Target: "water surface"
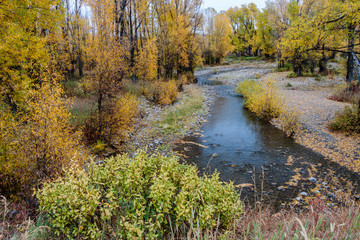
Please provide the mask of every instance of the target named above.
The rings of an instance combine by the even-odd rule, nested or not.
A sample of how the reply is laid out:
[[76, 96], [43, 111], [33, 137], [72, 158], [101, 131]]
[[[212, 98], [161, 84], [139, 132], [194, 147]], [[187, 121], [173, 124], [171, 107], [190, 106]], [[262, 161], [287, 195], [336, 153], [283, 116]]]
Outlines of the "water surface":
[[334, 175], [339, 181], [338, 186], [339, 190], [346, 181], [356, 182], [360, 179], [358, 175], [334, 163], [331, 163], [322, 156], [299, 144], [269, 123], [259, 120], [243, 108], [243, 98], [235, 93], [232, 87], [225, 85], [221, 85], [217, 82], [212, 83], [209, 79], [212, 74], [198, 75], [198, 84], [216, 85], [213, 87], [219, 96], [215, 101], [207, 121], [202, 127], [200, 132], [183, 139], [184, 144], [179, 144], [176, 150], [187, 156], [188, 163], [197, 165], [201, 172], [211, 173], [215, 171], [219, 172], [222, 181], [233, 181], [235, 185], [248, 186], [242, 189], [242, 197], [252, 203], [259, 198], [266, 196], [269, 201], [278, 204], [291, 201], [301, 193], [309, 193], [319, 185], [330, 189], [330, 175]]

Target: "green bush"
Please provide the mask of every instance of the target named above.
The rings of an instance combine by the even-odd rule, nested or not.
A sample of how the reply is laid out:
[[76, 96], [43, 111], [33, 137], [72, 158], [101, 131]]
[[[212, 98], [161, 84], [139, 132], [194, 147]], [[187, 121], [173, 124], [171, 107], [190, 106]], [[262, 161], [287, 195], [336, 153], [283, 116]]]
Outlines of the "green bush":
[[179, 229], [186, 229], [188, 233], [194, 230], [210, 230], [215, 227], [224, 228], [228, 227], [231, 222], [242, 214], [243, 207], [238, 194], [234, 192], [234, 185], [221, 183], [217, 174], [210, 176], [198, 177], [198, 170], [193, 166], [180, 164], [177, 157], [172, 156], [167, 157], [156, 154], [149, 156], [143, 151], [139, 151], [133, 159], [126, 155], [109, 158], [101, 165], [90, 164], [86, 169], [75, 169], [68, 172], [64, 177], [45, 185], [37, 194], [41, 211], [51, 217], [53, 227], [57, 235], [73, 238], [87, 238], [98, 239], [105, 236], [112, 238], [131, 239], [159, 239]]
[[352, 133], [360, 133], [360, 111], [359, 106], [358, 106], [354, 104], [351, 108], [347, 106], [344, 108], [344, 112], [337, 115], [334, 120], [329, 126], [331, 130], [336, 131], [340, 131]]
[[281, 68], [277, 68], [278, 73], [279, 72], [292, 71], [293, 69], [293, 67], [291, 63], [287, 62], [283, 65], [285, 66]]

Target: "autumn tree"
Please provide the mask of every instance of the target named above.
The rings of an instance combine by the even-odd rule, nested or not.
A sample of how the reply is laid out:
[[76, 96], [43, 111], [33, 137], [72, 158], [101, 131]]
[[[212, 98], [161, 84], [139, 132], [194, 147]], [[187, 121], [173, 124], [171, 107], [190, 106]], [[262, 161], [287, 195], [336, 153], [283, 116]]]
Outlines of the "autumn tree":
[[86, 152], [79, 149], [78, 139], [69, 125], [70, 114], [67, 109], [67, 105], [62, 99], [62, 91], [60, 86], [61, 74], [57, 69], [55, 62], [58, 55], [56, 44], [54, 38], [60, 30], [63, 13], [58, 1], [46, 0], [38, 0], [30, 2], [21, 0], [10, 3], [6, 2], [0, 3], [0, 34], [2, 40], [0, 44], [0, 107], [1, 111], [0, 126], [0, 184], [1, 194], [9, 195], [21, 191], [28, 195], [34, 186], [38, 186], [42, 181], [56, 176], [62, 173], [62, 169], [79, 162], [86, 157]]
[[357, 13], [360, 6], [358, 2], [350, 1], [324, 0], [314, 0], [301, 3], [291, 0], [288, 6], [291, 23], [281, 41], [280, 45], [285, 56], [292, 60], [295, 66], [295, 70], [299, 76], [303, 67], [309, 65], [315, 67], [315, 63], [319, 68], [321, 73], [326, 70], [326, 63], [330, 56], [335, 52], [339, 52], [346, 53], [348, 58], [347, 67], [347, 79], [351, 81], [352, 77], [352, 52], [355, 46], [356, 31], [359, 27], [359, 17]]
[[204, 52], [210, 56], [205, 56], [205, 59], [210, 59], [210, 64], [215, 63], [220, 63], [221, 59], [223, 58], [230, 52], [235, 48], [231, 43], [231, 37], [230, 39], [231, 30], [230, 23], [229, 19], [226, 14], [222, 13], [223, 14], [216, 14], [214, 19], [212, 23], [211, 17], [216, 13], [212, 10], [209, 10], [210, 17], [206, 18], [211, 21], [207, 23], [205, 31], [205, 48]]
[[253, 53], [256, 54], [258, 49], [254, 49], [254, 42], [253, 38], [255, 37], [256, 33], [256, 18], [259, 12], [255, 4], [252, 3], [247, 5], [242, 5], [241, 8], [236, 7], [234, 8], [230, 8], [227, 13], [229, 17], [232, 28], [232, 42], [235, 47], [237, 54], [241, 55], [245, 55], [251, 56]]

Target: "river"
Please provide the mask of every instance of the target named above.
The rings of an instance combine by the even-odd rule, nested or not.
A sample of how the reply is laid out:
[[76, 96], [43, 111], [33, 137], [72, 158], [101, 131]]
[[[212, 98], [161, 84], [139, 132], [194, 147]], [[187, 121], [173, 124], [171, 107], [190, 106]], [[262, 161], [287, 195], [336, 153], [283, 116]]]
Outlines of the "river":
[[[200, 131], [183, 139], [183, 143], [178, 145], [175, 150], [186, 156], [187, 163], [196, 165], [201, 173], [212, 173], [216, 170], [219, 174], [222, 181], [232, 181], [241, 192], [242, 199], [250, 204], [260, 201], [274, 204], [278, 207], [290, 202], [306, 205], [306, 198], [317, 194], [325, 197], [330, 203], [338, 201], [335, 196], [342, 192], [346, 191], [345, 184], [355, 185], [360, 179], [358, 175], [337, 164], [328, 161], [321, 155], [299, 144], [269, 123], [258, 119], [243, 107], [243, 99], [234, 91], [233, 87], [223, 84], [219, 81], [211, 81], [212, 74], [207, 73], [197, 76], [199, 85], [211, 85], [218, 97], [213, 105], [206, 123], [204, 123]], [[358, 189], [354, 188], [351, 194], [355, 194]]]

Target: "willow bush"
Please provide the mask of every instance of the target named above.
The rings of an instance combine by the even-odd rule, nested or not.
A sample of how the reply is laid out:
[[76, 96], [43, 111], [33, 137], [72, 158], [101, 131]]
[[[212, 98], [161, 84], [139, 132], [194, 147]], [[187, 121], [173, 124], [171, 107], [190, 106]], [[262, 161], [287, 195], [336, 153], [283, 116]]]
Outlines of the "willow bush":
[[86, 170], [76, 169], [70, 171], [62, 178], [46, 184], [37, 194], [41, 211], [50, 217], [52, 226], [55, 230], [57, 235], [73, 238], [90, 238], [95, 239], [105, 236], [110, 238], [133, 239], [145, 238], [150, 239], [159, 239], [179, 228], [189, 231], [195, 228], [201, 231], [211, 230], [216, 227], [220, 229], [227, 228], [231, 222], [242, 214], [243, 208], [238, 193], [234, 193], [234, 185], [220, 182], [217, 172], [211, 176], [198, 177], [197, 167], [180, 164], [177, 157], [173, 156], [166, 157], [158, 154], [148, 155], [143, 151], [139, 151], [135, 157], [131, 158], [127, 155], [121, 155], [107, 159], [103, 165], [90, 164]]
[[246, 80], [239, 83], [236, 89], [237, 92], [241, 94], [244, 98], [244, 107], [246, 108], [259, 118], [268, 121], [275, 120], [276, 124], [281, 130], [285, 132], [288, 137], [294, 137], [302, 132], [303, 126], [301, 122], [300, 115], [296, 109], [292, 109], [286, 106], [284, 99], [280, 96], [278, 87], [276, 86], [274, 81], [270, 79], [263, 80], [265, 81]]
[[284, 105], [282, 100], [277, 93], [277, 88], [272, 80], [267, 80], [263, 82], [259, 82], [254, 80], [247, 80], [239, 83], [238, 87], [236, 88], [237, 92], [241, 94], [245, 99], [244, 106], [252, 112], [258, 117], [265, 120], [270, 120], [279, 117], [282, 112], [283, 108], [282, 106]]

